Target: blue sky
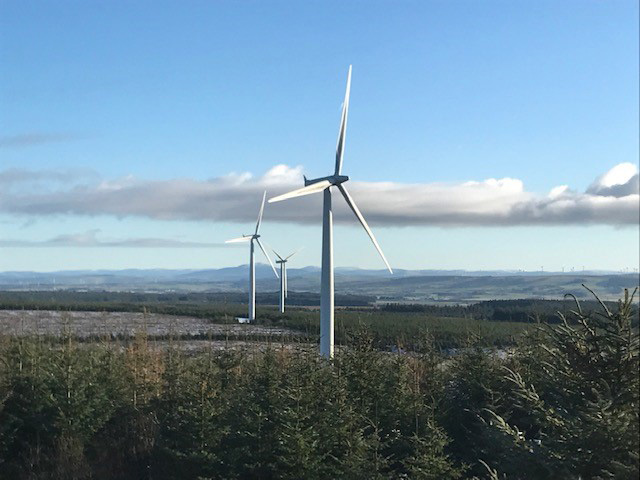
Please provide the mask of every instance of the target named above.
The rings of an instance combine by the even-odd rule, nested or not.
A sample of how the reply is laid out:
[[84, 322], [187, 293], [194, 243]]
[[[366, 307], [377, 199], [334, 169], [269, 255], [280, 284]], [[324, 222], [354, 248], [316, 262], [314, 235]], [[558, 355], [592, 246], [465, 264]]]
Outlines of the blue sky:
[[[225, 239], [249, 232], [264, 186], [272, 187], [265, 174], [281, 163], [290, 167], [275, 183], [277, 190], [303, 171], [310, 177], [330, 174], [348, 65], [354, 65], [344, 170], [354, 181], [354, 195], [394, 267], [427, 268], [560, 270], [571, 266], [604, 269], [638, 268], [637, 188], [625, 197], [592, 198], [601, 186], [597, 179], [617, 165], [631, 163], [607, 188], [631, 181], [638, 161], [638, 1], [541, 1], [159, 2], [1, 1], [0, 5], [0, 175], [13, 179], [0, 196], [0, 270], [46, 270], [88, 268], [205, 268], [246, 263], [246, 249], [219, 246]], [[304, 245], [296, 266], [320, 264], [320, 211], [310, 206], [307, 220], [278, 208], [301, 209], [294, 204], [288, 207], [269, 206], [265, 212], [264, 239], [284, 252]], [[336, 229], [336, 265], [384, 268], [360, 227], [346, 216]], [[549, 190], [564, 185], [571, 194], [548, 205]], [[390, 219], [389, 206], [395, 197], [380, 182], [393, 182], [399, 220]], [[131, 189], [131, 211], [116, 203], [122, 189]], [[505, 187], [509, 192], [509, 215], [500, 207]], [[469, 193], [468, 182], [478, 182], [483, 194]], [[507, 178], [519, 182], [494, 185], [483, 181]], [[403, 218], [417, 195], [422, 203]], [[452, 202], [468, 195], [468, 202], [453, 209]], [[166, 240], [177, 244], [161, 247], [150, 240]], [[224, 196], [214, 190], [224, 183]]]

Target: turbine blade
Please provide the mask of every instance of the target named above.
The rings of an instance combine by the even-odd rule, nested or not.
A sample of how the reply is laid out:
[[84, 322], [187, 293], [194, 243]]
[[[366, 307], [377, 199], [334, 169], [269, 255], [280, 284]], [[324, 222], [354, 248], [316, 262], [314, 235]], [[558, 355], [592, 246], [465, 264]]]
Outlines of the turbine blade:
[[345, 97], [344, 101], [340, 127], [336, 150], [335, 175], [340, 175], [341, 171], [346, 134], [350, 94], [351, 76], [352, 67], [350, 64], [349, 69]]
[[369, 236], [372, 242], [379, 254], [383, 260], [390, 273], [394, 273], [393, 272], [389, 264], [373, 234], [362, 214], [358, 208], [354, 201], [347, 191], [343, 184], [339, 184], [338, 187], [345, 199], [347, 203], [354, 213], [362, 225]]
[[244, 237], [240, 237], [232, 239], [225, 241], [225, 243], [234, 243], [247, 242], [251, 240], [251, 236], [242, 236]]
[[[284, 260], [287, 260], [292, 257], [296, 254], [300, 252], [304, 247], [301, 247], [285, 258]], [[282, 261], [282, 258], [281, 259]]]
[[268, 250], [270, 250], [277, 256], [279, 260], [282, 260], [282, 258], [274, 249], [268, 242], [264, 241], [263, 243], [264, 247]]
[[279, 276], [274, 265], [272, 261], [268, 255], [267, 252], [262, 244], [259, 239], [260, 238], [255, 238], [255, 239], [266, 258], [271, 266], [276, 277], [279, 278]]
[[279, 196], [273, 197], [268, 200], [268, 203], [276, 202], [292, 198], [311, 194], [319, 192], [331, 186], [331, 182], [324, 180], [284, 194]]
[[255, 235], [257, 235], [258, 234], [262, 219], [264, 208], [266, 196], [266, 189], [263, 194], [263, 197], [261, 205], [257, 222], [255, 231]]

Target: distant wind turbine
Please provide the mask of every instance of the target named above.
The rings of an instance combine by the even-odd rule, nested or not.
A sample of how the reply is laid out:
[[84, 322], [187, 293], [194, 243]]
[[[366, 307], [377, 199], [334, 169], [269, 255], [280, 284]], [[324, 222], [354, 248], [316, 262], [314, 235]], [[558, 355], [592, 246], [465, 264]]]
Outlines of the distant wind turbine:
[[273, 253], [280, 259], [275, 262], [280, 265], [280, 294], [279, 303], [280, 313], [284, 313], [285, 309], [285, 299], [287, 298], [288, 288], [288, 280], [286, 266], [287, 261], [293, 256], [301, 250], [298, 250], [288, 256], [284, 258], [278, 254], [274, 249]]
[[333, 175], [310, 180], [304, 177], [305, 187], [270, 199], [270, 203], [323, 191], [323, 205], [322, 258], [321, 275], [321, 315], [320, 338], [320, 354], [326, 357], [332, 357], [334, 348], [334, 280], [333, 257], [333, 219], [331, 187], [337, 187], [348, 205], [359, 220], [391, 274], [392, 270], [366, 221], [344, 185], [350, 178], [341, 174], [346, 133], [349, 102], [352, 66], [349, 70], [336, 151], [335, 168]]
[[278, 277], [278, 274], [273, 263], [259, 239], [260, 238], [259, 231], [263, 215], [266, 195], [266, 191], [265, 190], [263, 197], [254, 234], [250, 235], [246, 235], [226, 241], [225, 243], [231, 243], [250, 242], [249, 282], [249, 296], [248, 319], [252, 323], [255, 319], [255, 271], [254, 248], [254, 241], [257, 243], [271, 266], [276, 277]]

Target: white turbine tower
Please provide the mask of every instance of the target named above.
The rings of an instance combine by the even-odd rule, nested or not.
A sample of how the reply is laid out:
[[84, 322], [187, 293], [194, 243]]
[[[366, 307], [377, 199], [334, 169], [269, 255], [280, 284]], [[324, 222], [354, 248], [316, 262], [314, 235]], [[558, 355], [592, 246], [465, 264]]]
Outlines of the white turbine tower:
[[310, 180], [304, 177], [305, 187], [270, 199], [269, 203], [319, 192], [324, 193], [323, 211], [322, 255], [321, 276], [321, 307], [320, 350], [322, 356], [333, 357], [334, 341], [334, 282], [333, 259], [333, 218], [331, 188], [336, 186], [347, 203], [364, 228], [376, 249], [382, 258], [389, 271], [393, 273], [391, 268], [367, 223], [354, 201], [343, 184], [349, 180], [348, 176], [341, 175], [347, 123], [352, 69], [350, 65], [348, 75], [345, 98], [343, 105], [341, 121], [336, 151], [335, 168], [333, 175]]
[[267, 259], [277, 278], [278, 275], [274, 265], [259, 239], [260, 238], [259, 231], [262, 219], [264, 209], [266, 194], [265, 190], [263, 197], [254, 234], [250, 235], [244, 235], [241, 237], [228, 240], [224, 243], [229, 243], [250, 242], [249, 282], [249, 297], [248, 318], [249, 322], [253, 322], [255, 319], [255, 271], [254, 248], [254, 241], [256, 242]]
[[286, 266], [287, 261], [299, 251], [298, 250], [288, 256], [284, 258], [278, 254], [274, 249], [273, 253], [280, 259], [275, 262], [280, 265], [280, 292], [279, 303], [280, 313], [284, 313], [285, 309], [285, 299], [287, 298], [288, 288], [288, 280]]

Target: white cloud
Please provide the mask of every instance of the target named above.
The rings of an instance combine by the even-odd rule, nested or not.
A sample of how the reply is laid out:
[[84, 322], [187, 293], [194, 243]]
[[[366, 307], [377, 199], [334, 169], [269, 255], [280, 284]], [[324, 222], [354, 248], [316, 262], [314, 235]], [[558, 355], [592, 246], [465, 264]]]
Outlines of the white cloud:
[[100, 247], [123, 247], [162, 248], [204, 248], [229, 247], [224, 243], [207, 243], [157, 238], [131, 238], [119, 239], [99, 238], [100, 229], [96, 229], [80, 233], [60, 235], [44, 241], [33, 241], [14, 239], [10, 239], [0, 240], [0, 247], [19, 247], [23, 248], [36, 247], [89, 247], [93, 248]]
[[569, 185], [561, 185], [555, 187], [551, 189], [548, 196], [552, 199], [558, 198], [565, 195], [570, 194], [570, 190], [568, 186]]
[[594, 182], [597, 186], [606, 187], [610, 187], [618, 185], [622, 185], [627, 183], [639, 172], [635, 164], [627, 162], [618, 164], [602, 175]]
[[95, 171], [87, 169], [42, 170], [34, 171], [17, 168], [11, 168], [0, 171], [0, 189], [5, 192], [10, 189], [35, 190], [48, 190], [57, 185], [64, 185], [77, 184], [78, 182], [95, 181], [99, 180], [99, 176]]
[[55, 142], [71, 141], [86, 138], [86, 135], [72, 132], [28, 132], [28, 133], [6, 136], [0, 136], [0, 148], [19, 148], [40, 145]]
[[622, 163], [617, 165], [596, 179], [587, 189], [587, 193], [601, 196], [624, 197], [629, 195], [638, 194], [640, 190], [638, 170], [637, 166], [631, 163]]
[[[618, 226], [638, 224], [639, 205], [638, 172], [635, 164], [618, 164], [596, 179], [586, 192], [575, 192], [565, 184], [554, 188], [545, 196], [526, 191], [523, 181], [513, 178], [491, 179], [453, 184], [434, 183], [410, 184], [387, 182], [349, 182], [347, 186], [367, 219], [373, 224], [392, 226], [413, 225], [436, 226], [456, 226], [575, 225], [604, 224]], [[258, 178], [245, 173], [235, 173], [203, 181], [184, 178], [161, 181], [148, 181], [132, 177], [76, 182], [62, 182], [57, 178], [57, 188], [43, 191], [29, 188], [8, 188], [0, 191], [0, 213], [32, 217], [59, 215], [138, 217], [167, 220], [250, 222], [255, 221], [262, 191], [267, 188], [269, 197], [303, 186], [302, 168], [277, 165]], [[317, 223], [320, 219], [321, 195], [313, 195], [268, 205], [265, 215], [265, 221], [301, 223]], [[355, 222], [340, 198], [334, 201], [337, 221]], [[42, 181], [47, 172], [17, 172], [14, 168], [12, 176], [32, 174]], [[0, 172], [0, 179], [7, 177], [7, 171]]]

